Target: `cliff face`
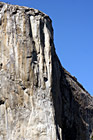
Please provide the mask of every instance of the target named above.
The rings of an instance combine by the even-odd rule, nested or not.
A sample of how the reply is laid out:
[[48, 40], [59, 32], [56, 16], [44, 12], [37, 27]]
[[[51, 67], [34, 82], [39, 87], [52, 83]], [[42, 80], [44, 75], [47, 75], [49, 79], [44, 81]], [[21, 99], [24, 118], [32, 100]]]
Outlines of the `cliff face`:
[[92, 135], [93, 131], [93, 98], [88, 93], [78, 82], [75, 77], [71, 76], [61, 65], [59, 60], [55, 52], [53, 41], [53, 31], [52, 27], [51, 20], [48, 16], [37, 10], [30, 8], [10, 5], [0, 2], [0, 140], [89, 140]]

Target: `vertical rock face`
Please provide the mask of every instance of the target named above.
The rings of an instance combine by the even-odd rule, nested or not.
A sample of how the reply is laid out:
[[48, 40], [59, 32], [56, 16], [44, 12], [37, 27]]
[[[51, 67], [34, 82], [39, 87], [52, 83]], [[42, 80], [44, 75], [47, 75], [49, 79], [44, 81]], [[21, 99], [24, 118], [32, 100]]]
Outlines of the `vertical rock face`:
[[54, 46], [53, 41], [53, 31], [51, 21], [49, 17], [41, 12], [37, 10], [25, 7], [16, 6], [10, 5], [0, 2], [0, 140], [88, 140], [92, 137], [93, 129], [93, 99], [77, 81], [77, 80], [68, 73], [61, 65], [56, 55]]
[[56, 134], [54, 122], [54, 113], [53, 106], [51, 89], [52, 77], [52, 57], [51, 52], [53, 45], [53, 33], [51, 23], [51, 21], [48, 16], [36, 10], [23, 7], [8, 5], [0, 2], [0, 20], [1, 24], [0, 25], [0, 63], [1, 67], [0, 74], [0, 98], [1, 102], [0, 109], [0, 138], [7, 140], [19, 140], [23, 139], [28, 140], [35, 140], [39, 139], [42, 140], [51, 139], [56, 140]]

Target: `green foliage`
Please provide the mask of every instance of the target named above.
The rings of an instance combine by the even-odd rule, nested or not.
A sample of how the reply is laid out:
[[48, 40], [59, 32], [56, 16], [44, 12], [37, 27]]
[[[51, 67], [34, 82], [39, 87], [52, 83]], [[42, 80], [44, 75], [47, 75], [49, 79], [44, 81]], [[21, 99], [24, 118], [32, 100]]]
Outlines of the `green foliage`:
[[92, 134], [91, 140], [93, 140], [93, 136]]

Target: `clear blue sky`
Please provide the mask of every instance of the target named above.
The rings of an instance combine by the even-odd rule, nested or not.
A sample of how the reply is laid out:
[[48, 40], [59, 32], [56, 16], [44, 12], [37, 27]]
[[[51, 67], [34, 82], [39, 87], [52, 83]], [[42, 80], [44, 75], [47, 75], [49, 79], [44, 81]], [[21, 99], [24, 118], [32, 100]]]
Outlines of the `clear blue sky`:
[[93, 57], [93, 0], [45, 0], [3, 0], [3, 2], [8, 2], [12, 4], [22, 5], [37, 9], [38, 9], [49, 15], [53, 22], [54, 34], [54, 39], [56, 50], [56, 51], [63, 66], [73, 75], [77, 78], [77, 79], [85, 88], [92, 96], [93, 94], [93, 63], [92, 65]]

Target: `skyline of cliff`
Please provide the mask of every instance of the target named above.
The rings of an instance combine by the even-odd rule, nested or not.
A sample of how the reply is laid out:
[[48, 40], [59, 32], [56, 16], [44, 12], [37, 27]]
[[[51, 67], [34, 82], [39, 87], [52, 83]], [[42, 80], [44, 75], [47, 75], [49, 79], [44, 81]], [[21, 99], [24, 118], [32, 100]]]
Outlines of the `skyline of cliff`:
[[56, 53], [54, 42], [54, 37], [52, 23], [50, 17], [39, 10], [22, 6], [6, 4], [7, 3], [0, 2], [0, 140], [63, 140], [90, 140], [93, 136], [93, 98], [78, 81], [75, 77], [70, 74], [61, 64], [59, 59]]
[[82, 84], [91, 95], [93, 95], [92, 81], [93, 77], [92, 71], [93, 71], [92, 61], [93, 59], [93, 54], [92, 56], [93, 48], [93, 18], [92, 20], [93, 7], [92, 9], [93, 2], [92, 0], [88, 1], [87, 0], [71, 1], [68, 0], [64, 1], [59, 0], [59, 2], [53, 0], [44, 2], [43, 0], [38, 1], [36, 0], [28, 1], [30, 0], [24, 1], [19, 1], [3, 0], [3, 2], [8, 2], [12, 4], [22, 5], [35, 8], [40, 10], [41, 11], [42, 11], [51, 17], [53, 25], [54, 31], [54, 41], [57, 53], [63, 66], [74, 76], [77, 78], [80, 83], [82, 83]]

